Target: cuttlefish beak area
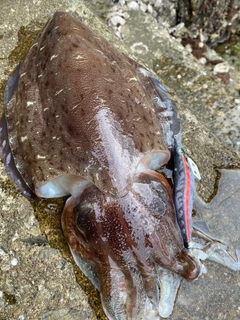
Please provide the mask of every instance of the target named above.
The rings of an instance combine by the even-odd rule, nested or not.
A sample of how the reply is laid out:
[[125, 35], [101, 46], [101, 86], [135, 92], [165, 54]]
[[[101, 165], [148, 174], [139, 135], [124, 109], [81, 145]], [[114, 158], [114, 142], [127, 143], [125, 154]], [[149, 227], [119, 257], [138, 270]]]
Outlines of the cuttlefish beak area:
[[99, 289], [104, 310], [109, 319], [140, 319], [144, 313], [148, 313], [158, 309], [159, 299], [159, 288], [158, 288], [160, 269], [165, 268], [174, 272], [189, 280], [195, 280], [200, 274], [200, 265], [185, 249], [179, 228], [176, 222], [172, 198], [172, 192], [168, 182], [162, 175], [154, 171], [149, 170], [136, 176], [128, 193], [123, 198], [115, 198], [105, 195], [94, 186], [85, 189], [80, 196], [72, 196], [66, 203], [62, 216], [62, 228], [76, 262], [85, 274], [93, 283]]

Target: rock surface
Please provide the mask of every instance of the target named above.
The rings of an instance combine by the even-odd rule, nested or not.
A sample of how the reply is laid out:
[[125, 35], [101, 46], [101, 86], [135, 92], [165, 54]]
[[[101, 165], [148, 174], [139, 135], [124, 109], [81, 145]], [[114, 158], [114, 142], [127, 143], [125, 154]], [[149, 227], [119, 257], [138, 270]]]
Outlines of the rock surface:
[[[179, 107], [184, 127], [184, 146], [188, 155], [192, 157], [199, 167], [203, 179], [199, 186], [199, 193], [204, 200], [210, 199], [217, 191], [216, 180], [219, 176], [215, 168], [226, 167], [240, 167], [239, 157], [213, 134], [213, 125], [206, 129], [202, 124], [201, 119], [205, 122], [213, 120], [213, 107], [221, 114], [228, 110], [238, 98], [232, 86], [227, 86], [222, 83], [184, 48], [177, 39], [171, 37], [164, 27], [160, 29], [154, 18], [146, 13], [151, 10], [146, 1], [141, 1], [149, 8], [145, 10], [133, 10], [126, 13], [118, 35], [123, 38], [127, 51], [119, 40], [113, 38], [107, 27], [103, 24], [79, 1], [55, 0], [50, 2], [46, 0], [38, 1], [14, 1], [7, 0], [1, 5], [0, 20], [0, 35], [1, 57], [0, 61], [1, 97], [5, 83], [16, 64], [20, 61], [31, 41], [50, 15], [57, 10], [63, 10], [75, 12], [88, 24], [113, 41], [122, 50], [134, 55], [150, 68], [154, 70], [169, 88], [176, 92], [180, 101]], [[0, 202], [0, 319], [67, 319], [105, 319], [101, 309], [98, 294], [75, 267], [61, 233], [59, 220], [63, 201], [43, 201], [39, 206], [34, 206], [20, 195], [9, 181], [1, 163]], [[171, 319], [239, 319], [240, 315], [239, 295], [240, 291], [240, 275], [218, 266], [207, 263], [208, 273], [193, 283], [183, 283]]]
[[178, 23], [184, 22], [186, 26], [193, 30], [201, 30], [207, 42], [212, 45], [220, 42], [220, 43], [229, 38], [230, 34], [235, 32], [239, 30], [240, 24], [240, 0], [203, 0], [197, 1], [193, 0], [189, 1], [179, 0], [178, 3]]

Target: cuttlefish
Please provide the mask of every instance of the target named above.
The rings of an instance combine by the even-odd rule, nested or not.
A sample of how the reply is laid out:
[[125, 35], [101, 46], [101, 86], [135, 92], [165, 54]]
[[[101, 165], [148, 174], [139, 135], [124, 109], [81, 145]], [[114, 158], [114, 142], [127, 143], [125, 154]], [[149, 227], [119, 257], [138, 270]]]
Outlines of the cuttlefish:
[[[103, 309], [109, 319], [155, 319], [170, 316], [181, 278], [191, 281], [198, 278], [204, 270], [201, 260], [210, 258], [236, 270], [240, 270], [240, 263], [227, 253], [223, 244], [208, 238], [202, 243], [194, 246], [192, 239], [191, 213], [193, 194], [193, 171], [181, 143], [181, 126], [175, 103], [165, 87], [144, 67], [117, 50], [107, 41], [69, 13], [57, 12], [47, 23], [24, 59], [19, 65], [7, 83], [4, 96], [4, 111], [0, 124], [1, 155], [10, 178], [25, 197], [35, 200], [69, 195], [62, 214], [62, 228], [76, 263], [100, 292]], [[172, 176], [165, 177], [164, 170], [172, 171]]]

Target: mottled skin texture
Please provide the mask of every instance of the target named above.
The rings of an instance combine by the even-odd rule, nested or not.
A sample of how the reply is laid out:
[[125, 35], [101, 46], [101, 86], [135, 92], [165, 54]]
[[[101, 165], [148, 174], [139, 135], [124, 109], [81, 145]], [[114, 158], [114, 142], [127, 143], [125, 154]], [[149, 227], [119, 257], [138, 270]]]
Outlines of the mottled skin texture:
[[[83, 271], [100, 291], [103, 307], [109, 319], [133, 319], [158, 319], [160, 314], [167, 316], [171, 313], [180, 279], [177, 279], [173, 295], [164, 284], [178, 275], [188, 280], [196, 279], [200, 273], [201, 263], [185, 249], [175, 215], [171, 188], [167, 180], [159, 173], [154, 171], [169, 161], [172, 148], [173, 134], [180, 132], [174, 103], [169, 97], [163, 86], [144, 68], [112, 47], [108, 42], [67, 13], [56, 13], [43, 30], [25, 58], [7, 83], [4, 100], [5, 110], [0, 123], [0, 154], [5, 164], [6, 170], [17, 187], [30, 199], [71, 195], [67, 201], [62, 216], [62, 227], [76, 262]], [[227, 265], [232, 267], [230, 258]], [[239, 263], [235, 263], [234, 267], [239, 268]], [[210, 249], [204, 259], [211, 254]]]
[[[125, 56], [109, 45], [107, 41], [92, 31], [76, 19], [69, 19], [69, 15], [58, 14], [46, 25], [36, 42], [31, 48], [26, 59], [21, 63], [21, 74], [16, 95], [9, 104], [5, 112], [8, 123], [8, 130], [11, 135], [11, 149], [20, 172], [31, 188], [35, 190], [46, 181], [67, 173], [83, 177], [92, 182], [105, 193], [116, 195], [125, 193], [131, 180], [132, 175], [143, 153], [156, 150], [164, 150], [168, 153], [159, 124], [160, 120], [155, 110], [161, 108], [149, 98], [157, 95], [149, 80], [136, 70], [139, 65]], [[145, 81], [144, 85], [137, 85], [141, 79]]]

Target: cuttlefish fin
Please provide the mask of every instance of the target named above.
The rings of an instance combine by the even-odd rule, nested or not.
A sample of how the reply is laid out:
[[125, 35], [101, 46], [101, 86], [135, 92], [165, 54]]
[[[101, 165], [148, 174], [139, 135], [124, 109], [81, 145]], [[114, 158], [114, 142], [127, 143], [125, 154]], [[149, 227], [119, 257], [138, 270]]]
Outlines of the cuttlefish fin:
[[19, 64], [16, 68], [11, 76], [7, 82], [4, 92], [4, 106], [6, 109], [7, 105], [13, 96], [17, 88], [20, 75], [20, 70], [21, 64]]

